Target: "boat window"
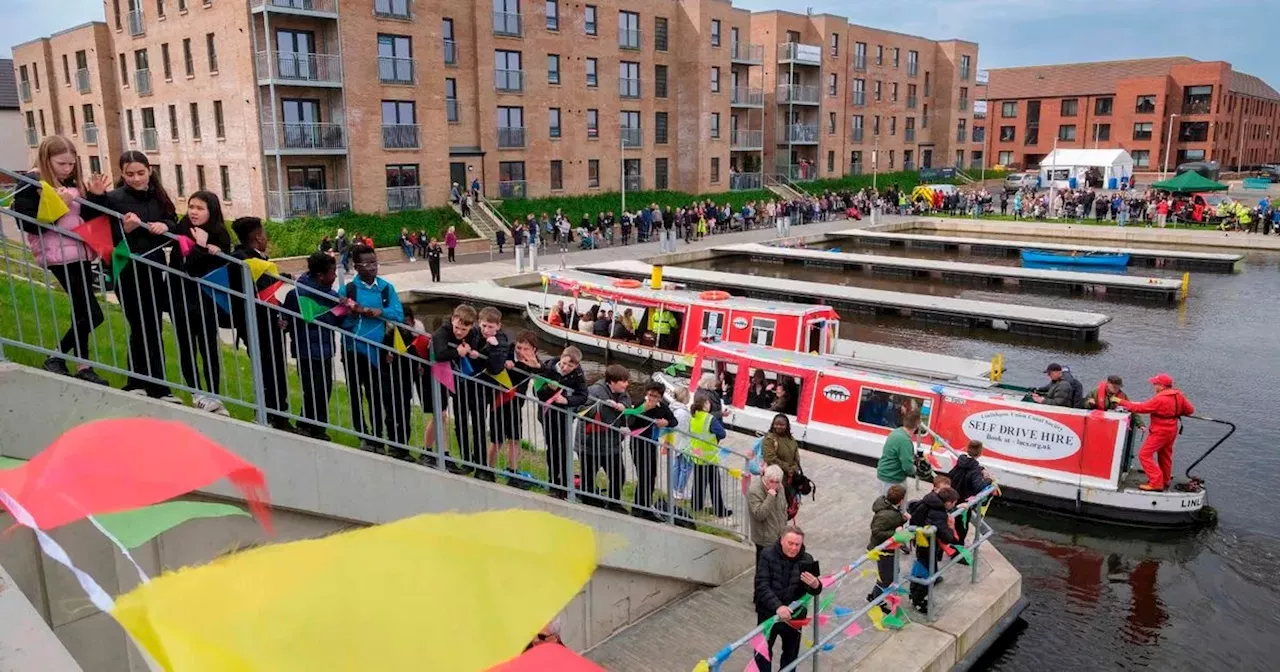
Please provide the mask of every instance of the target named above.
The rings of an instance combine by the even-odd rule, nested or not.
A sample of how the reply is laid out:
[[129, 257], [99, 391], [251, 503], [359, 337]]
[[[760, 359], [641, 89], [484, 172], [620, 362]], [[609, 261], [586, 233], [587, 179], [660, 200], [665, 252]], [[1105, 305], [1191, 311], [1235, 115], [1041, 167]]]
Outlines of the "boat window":
[[641, 338], [641, 344], [675, 351], [679, 346], [681, 332], [685, 315], [681, 312], [674, 311], [663, 307], [650, 308], [645, 331]]
[[751, 343], [758, 345], [770, 347], [774, 346], [774, 338], [776, 330], [776, 320], [763, 318], [753, 318], [752, 322], [751, 337]]
[[802, 379], [766, 369], [755, 368], [750, 370], [751, 377], [747, 393], [746, 406], [765, 409], [796, 416], [802, 389]]
[[892, 429], [901, 426], [903, 417], [912, 410], [920, 412], [923, 420], [927, 423], [927, 416], [932, 404], [929, 399], [910, 395], [876, 389], [864, 386], [861, 391], [857, 411], [857, 421], [862, 424], [878, 426]]
[[717, 311], [704, 311], [702, 318], [701, 340], [705, 342], [718, 342], [723, 340], [724, 333], [725, 313]]

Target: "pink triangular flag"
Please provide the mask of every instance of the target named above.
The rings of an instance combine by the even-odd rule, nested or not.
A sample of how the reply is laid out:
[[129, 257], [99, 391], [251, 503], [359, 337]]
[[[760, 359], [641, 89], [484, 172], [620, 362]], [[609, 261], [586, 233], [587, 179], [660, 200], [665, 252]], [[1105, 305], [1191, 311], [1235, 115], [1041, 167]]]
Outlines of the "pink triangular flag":
[[193, 251], [195, 244], [194, 240], [184, 235], [178, 235], [176, 238], [181, 255], [184, 257], [188, 256]]
[[818, 614], [818, 622], [820, 626], [824, 626], [828, 624], [830, 620], [830, 616], [826, 614]]
[[329, 312], [336, 316], [340, 317], [347, 314], [351, 311], [347, 305], [339, 304], [334, 306]]
[[849, 637], [853, 637], [861, 633], [862, 629], [857, 622], [852, 622], [844, 631], [845, 636]]
[[757, 634], [751, 641], [751, 644], [756, 653], [763, 657], [766, 660], [770, 660], [770, 651], [765, 637], [761, 634]]
[[901, 602], [901, 597], [895, 594], [890, 594], [885, 596], [885, 604], [889, 609], [890, 613], [895, 613], [897, 610]]
[[454, 375], [450, 363], [446, 362], [438, 362], [431, 365], [431, 371], [433, 378], [439, 382], [450, 392], [456, 394], [456, 390], [454, 382]]
[[744, 668], [744, 672], [760, 672], [759, 668], [756, 663], [754, 656], [749, 659], [747, 666]]
[[831, 575], [820, 578], [821, 587], [826, 588], [833, 584], [836, 580], [835, 575]]

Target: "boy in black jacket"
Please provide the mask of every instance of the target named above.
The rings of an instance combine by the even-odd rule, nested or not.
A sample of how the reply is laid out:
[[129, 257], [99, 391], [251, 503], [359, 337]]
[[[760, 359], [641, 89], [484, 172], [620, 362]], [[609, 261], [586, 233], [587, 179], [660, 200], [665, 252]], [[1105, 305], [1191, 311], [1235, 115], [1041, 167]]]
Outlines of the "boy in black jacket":
[[[476, 309], [468, 304], [459, 304], [454, 310], [448, 323], [444, 324], [432, 335], [431, 346], [436, 362], [449, 362], [454, 371], [454, 392], [449, 393], [455, 421], [455, 433], [462, 459], [468, 459], [470, 449], [463, 436], [471, 433], [471, 427], [477, 420], [470, 395], [474, 390], [474, 383], [464, 376], [464, 372], [473, 370], [473, 351], [479, 346], [478, 334], [474, 328], [477, 317]], [[460, 474], [468, 473], [473, 469], [458, 464], [453, 460], [448, 460], [446, 466], [451, 473]]]
[[643, 411], [642, 415], [632, 417], [631, 426], [633, 430], [644, 429], [629, 442], [637, 475], [637, 482], [634, 494], [633, 516], [661, 522], [664, 518], [652, 509], [658, 466], [658, 441], [663, 429], [677, 427], [678, 420], [664, 399], [666, 388], [662, 383], [651, 381], [646, 385], [644, 399], [640, 407]]
[[587, 388], [585, 376], [580, 366], [582, 354], [578, 348], [571, 346], [565, 348], [559, 358], [544, 362], [538, 378], [543, 385], [534, 384], [538, 398], [545, 406], [541, 415], [549, 474], [548, 480], [552, 483], [551, 495], [561, 499], [566, 499], [570, 464], [567, 449], [567, 433], [570, 427], [570, 415], [587, 402]]
[[524, 416], [525, 395], [529, 392], [530, 381], [541, 371], [541, 364], [537, 358], [537, 334], [526, 329], [518, 335], [512, 350], [512, 357], [504, 366], [511, 380], [513, 393], [495, 399], [492, 415], [493, 424], [490, 429], [493, 443], [490, 454], [490, 463], [496, 467], [498, 463], [498, 452], [505, 448], [506, 457], [507, 484], [518, 489], [527, 489], [532, 485], [518, 475], [519, 462]]
[[[493, 378], [506, 370], [506, 364], [511, 360], [511, 347], [506, 335], [502, 331], [502, 314], [496, 307], [488, 306], [479, 311], [479, 325], [476, 341], [470, 356], [472, 360], [473, 379], [462, 381], [469, 391], [459, 393], [471, 408], [468, 424], [469, 449], [463, 451], [464, 459], [486, 468], [478, 470], [477, 477], [488, 482], [495, 482], [495, 473], [487, 467], [496, 464], [497, 446], [489, 444], [488, 429], [494, 422], [492, 410], [498, 394], [507, 389]], [[463, 445], [460, 433], [458, 442]]]
[[[288, 395], [285, 367], [287, 358], [282, 331], [275, 318], [284, 316], [265, 305], [265, 299], [255, 302], [256, 337], [259, 360], [252, 363], [260, 368], [263, 381], [264, 402], [268, 410], [268, 424], [273, 428], [289, 432], [295, 431], [287, 419], [271, 411], [288, 412]], [[261, 219], [254, 217], [240, 217], [231, 224], [239, 243], [231, 255], [237, 259], [267, 261], [268, 237]], [[250, 299], [280, 280], [269, 273], [262, 273], [251, 288], [241, 288], [242, 269], [232, 269], [230, 281], [233, 288], [246, 294]], [[236, 326], [237, 341], [244, 340], [247, 348], [247, 327], [248, 311], [242, 306], [235, 305], [239, 297], [232, 296], [232, 316]]]
[[[910, 516], [909, 523], [913, 526], [934, 526], [936, 530], [933, 542], [934, 563], [940, 563], [943, 557], [941, 543], [952, 544], [958, 543], [957, 537], [951, 525], [949, 513], [955, 506], [958, 499], [956, 491], [949, 486], [926, 494], [923, 498], [908, 505]], [[910, 589], [910, 598], [914, 606], [923, 614], [928, 614], [928, 586], [912, 582]], [[912, 576], [918, 578], [927, 578], [930, 567], [929, 547], [917, 545], [917, 560], [912, 570]]]
[[[983, 444], [977, 440], [969, 442], [966, 455], [961, 455], [948, 476], [960, 502], [964, 502], [975, 496], [992, 484], [985, 471], [978, 461], [983, 451]], [[956, 518], [956, 535], [962, 545], [966, 541], [968, 530], [968, 523], [964, 516]], [[967, 562], [962, 559], [962, 563]]]

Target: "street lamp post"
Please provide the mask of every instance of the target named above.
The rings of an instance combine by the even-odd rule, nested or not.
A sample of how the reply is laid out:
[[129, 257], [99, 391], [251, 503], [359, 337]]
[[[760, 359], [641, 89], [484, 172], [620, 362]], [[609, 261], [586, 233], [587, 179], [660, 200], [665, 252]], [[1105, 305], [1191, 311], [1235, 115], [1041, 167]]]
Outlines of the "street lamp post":
[[1162, 180], [1167, 178], [1167, 173], [1172, 140], [1173, 120], [1180, 115], [1176, 113], [1170, 113], [1169, 118], [1164, 159], [1163, 164], [1161, 178]]
[[1249, 117], [1244, 117], [1241, 125], [1239, 129], [1240, 139], [1239, 139], [1237, 155], [1237, 173], [1241, 172], [1242, 162], [1243, 146], [1247, 125], [1249, 122]]

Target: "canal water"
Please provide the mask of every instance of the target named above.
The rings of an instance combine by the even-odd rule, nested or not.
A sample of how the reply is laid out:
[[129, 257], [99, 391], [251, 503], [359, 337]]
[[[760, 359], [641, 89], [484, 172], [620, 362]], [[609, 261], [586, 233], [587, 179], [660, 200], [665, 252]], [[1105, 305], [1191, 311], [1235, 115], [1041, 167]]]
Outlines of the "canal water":
[[[877, 278], [857, 273], [792, 265], [762, 264], [741, 259], [718, 259], [689, 266], [721, 271], [1111, 314], [1098, 343], [1082, 344], [936, 326], [900, 319], [845, 315], [841, 337], [979, 359], [1003, 352], [1008, 370], [1005, 381], [1020, 385], [1042, 385], [1045, 364], [1056, 361], [1071, 368], [1087, 389], [1110, 373], [1124, 376], [1131, 397], [1146, 398], [1151, 390], [1145, 379], [1157, 372], [1169, 372], [1203, 415], [1232, 420], [1240, 427], [1235, 436], [1195, 470], [1209, 485], [1209, 501], [1220, 515], [1216, 527], [1193, 532], [1154, 532], [1068, 521], [1038, 512], [998, 507], [999, 549], [1023, 574], [1023, 592], [1030, 600], [1024, 626], [1004, 638], [977, 668], [1007, 672], [1092, 669], [1274, 670], [1274, 636], [1280, 629], [1280, 526], [1280, 507], [1271, 489], [1280, 475], [1280, 395], [1276, 394], [1280, 373], [1280, 254], [1248, 253], [1242, 272], [1232, 275], [1193, 272], [1189, 299], [1182, 306], [951, 286], [940, 282]], [[1219, 428], [1189, 420], [1174, 457], [1178, 475], [1220, 435]], [[840, 241], [843, 251], [1008, 264], [989, 257], [962, 257], [954, 254], [863, 248]], [[431, 329], [447, 318], [452, 302], [416, 303], [415, 314]], [[651, 371], [630, 365], [636, 396]], [[591, 379], [601, 374], [604, 363], [591, 359], [583, 363]], [[507, 331], [513, 335], [525, 326], [509, 319]], [[1159, 275], [1164, 271], [1143, 269], [1140, 273]]]

